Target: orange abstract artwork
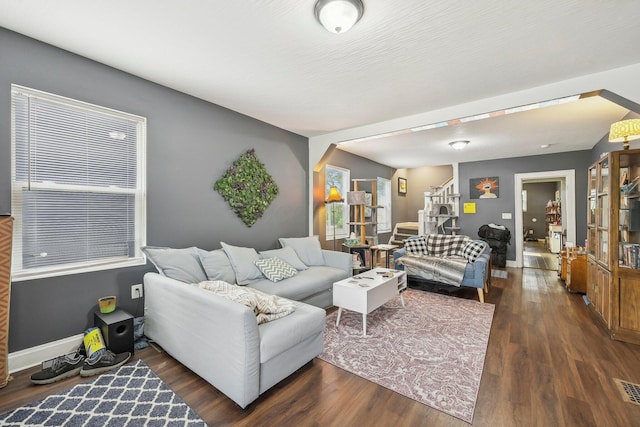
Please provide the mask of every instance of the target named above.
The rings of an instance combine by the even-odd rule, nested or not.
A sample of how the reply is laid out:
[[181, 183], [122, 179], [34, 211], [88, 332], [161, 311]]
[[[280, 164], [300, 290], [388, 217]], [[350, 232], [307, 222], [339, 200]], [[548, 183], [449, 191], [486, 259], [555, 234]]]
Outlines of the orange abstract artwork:
[[487, 177], [485, 178], [476, 178], [470, 180], [470, 199], [495, 198], [499, 198], [499, 177]]

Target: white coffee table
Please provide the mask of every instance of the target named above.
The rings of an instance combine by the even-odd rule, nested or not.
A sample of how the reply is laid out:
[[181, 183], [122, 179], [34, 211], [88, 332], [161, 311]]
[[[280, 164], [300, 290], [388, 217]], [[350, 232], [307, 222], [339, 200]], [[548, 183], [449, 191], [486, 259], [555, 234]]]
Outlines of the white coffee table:
[[[333, 304], [339, 308], [337, 318], [336, 325], [338, 327], [343, 309], [354, 311], [362, 314], [363, 326], [363, 336], [366, 336], [366, 315], [400, 294], [402, 306], [404, 307], [404, 300], [401, 292], [407, 288], [406, 272], [404, 271], [382, 268], [376, 268], [334, 283], [333, 288]], [[386, 278], [384, 273], [392, 275]]]

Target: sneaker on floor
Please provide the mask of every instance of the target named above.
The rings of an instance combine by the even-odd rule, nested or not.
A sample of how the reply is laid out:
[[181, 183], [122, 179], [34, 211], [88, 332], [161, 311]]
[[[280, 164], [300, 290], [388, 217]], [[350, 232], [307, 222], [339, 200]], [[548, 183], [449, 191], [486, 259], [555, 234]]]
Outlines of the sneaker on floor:
[[61, 356], [43, 363], [46, 366], [39, 372], [35, 373], [30, 377], [32, 383], [40, 385], [44, 384], [48, 384], [70, 377], [77, 375], [81, 371], [85, 357], [78, 352]]
[[127, 352], [116, 354], [108, 350], [104, 350], [99, 353], [94, 355], [91, 357], [86, 359], [80, 371], [80, 375], [84, 377], [95, 375], [102, 373], [121, 366], [128, 361], [131, 356], [131, 352]]

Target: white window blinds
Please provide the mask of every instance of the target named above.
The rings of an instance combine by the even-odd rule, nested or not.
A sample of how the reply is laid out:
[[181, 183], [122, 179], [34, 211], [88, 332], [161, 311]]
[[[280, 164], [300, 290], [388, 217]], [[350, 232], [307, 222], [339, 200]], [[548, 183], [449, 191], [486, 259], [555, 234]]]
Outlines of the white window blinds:
[[144, 118], [13, 85], [12, 90], [12, 212], [15, 218], [14, 254], [12, 267], [14, 280], [34, 278], [145, 263], [140, 247], [145, 244], [145, 216], [144, 157], [146, 122]]
[[377, 213], [378, 223], [378, 233], [386, 233], [392, 231], [392, 210], [391, 187], [391, 181], [385, 178], [377, 177], [377, 204], [382, 207], [378, 209]]

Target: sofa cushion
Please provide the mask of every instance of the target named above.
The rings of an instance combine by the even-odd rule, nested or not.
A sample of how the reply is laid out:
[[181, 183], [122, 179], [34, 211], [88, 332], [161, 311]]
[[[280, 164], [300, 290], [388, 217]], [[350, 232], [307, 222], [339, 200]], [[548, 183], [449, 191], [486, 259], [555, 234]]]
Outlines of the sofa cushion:
[[255, 262], [255, 264], [266, 278], [273, 282], [278, 282], [284, 279], [292, 277], [296, 275], [298, 271], [294, 267], [277, 257], [273, 257], [271, 258], [261, 259]]
[[282, 247], [289, 247], [293, 248], [298, 256], [306, 266], [316, 266], [325, 265], [325, 261], [323, 256], [321, 247], [318, 236], [309, 236], [311, 237], [293, 238], [280, 238], [279, 241]]
[[270, 322], [259, 325], [260, 343], [260, 361], [262, 364], [267, 362], [273, 358], [315, 335], [323, 333], [326, 321], [326, 315], [325, 310], [306, 304], [295, 301], [295, 310], [291, 315], [274, 322]]
[[428, 253], [427, 240], [425, 236], [414, 237], [410, 238], [405, 241], [404, 246], [408, 255], [427, 255]]
[[221, 242], [221, 246], [228, 257], [235, 273], [237, 285], [246, 285], [258, 279], [262, 278], [262, 273], [254, 263], [260, 259], [260, 257], [257, 252], [252, 248], [241, 247], [229, 245], [224, 242]]
[[295, 307], [292, 301], [273, 295], [269, 295], [252, 288], [238, 286], [221, 281], [205, 281], [198, 284], [198, 287], [213, 292], [217, 295], [222, 297], [242, 304], [252, 309], [256, 316], [257, 323], [261, 324], [287, 316], [295, 311]]
[[487, 245], [484, 241], [471, 240], [461, 250], [459, 255], [464, 257], [470, 262], [476, 261], [481, 254], [485, 252]]
[[198, 256], [206, 274], [208, 280], [221, 280], [230, 283], [236, 283], [236, 276], [230, 261], [224, 250], [220, 249], [209, 251], [198, 249]]
[[427, 236], [427, 241], [428, 255], [435, 256], [458, 256], [461, 251], [470, 239], [468, 236], [460, 235], [449, 235], [431, 234]]
[[198, 283], [207, 279], [207, 277], [200, 262], [196, 247], [174, 249], [174, 248], [146, 246], [141, 249], [153, 264], [161, 275], [187, 283]]
[[270, 258], [275, 257], [279, 258], [284, 261], [298, 270], [305, 270], [309, 267], [303, 263], [300, 259], [295, 251], [292, 247], [284, 247], [284, 248], [269, 250], [260, 252], [261, 258]]
[[264, 279], [254, 282], [250, 286], [269, 294], [273, 294], [294, 300], [301, 301], [316, 294], [332, 289], [333, 283], [348, 277], [348, 273], [343, 270], [337, 268], [325, 266], [313, 266], [307, 270], [301, 271], [293, 277], [289, 278], [277, 283]]

